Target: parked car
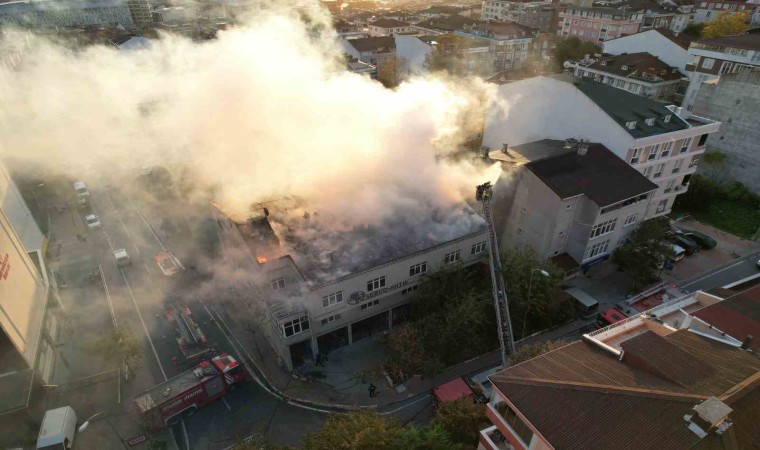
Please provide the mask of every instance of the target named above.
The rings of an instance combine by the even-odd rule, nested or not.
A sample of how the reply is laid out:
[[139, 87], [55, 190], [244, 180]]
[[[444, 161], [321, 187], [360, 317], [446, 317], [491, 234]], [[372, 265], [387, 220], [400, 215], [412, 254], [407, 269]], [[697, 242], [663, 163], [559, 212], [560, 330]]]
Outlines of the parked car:
[[678, 233], [677, 232], [673, 238], [674, 243], [681, 247], [685, 249], [687, 255], [690, 255], [700, 251], [700, 245], [688, 238]]
[[89, 229], [96, 229], [101, 227], [102, 225], [97, 215], [93, 214], [88, 214], [90, 215], [85, 216], [85, 221]]
[[78, 198], [86, 197], [90, 197], [90, 194], [84, 182], [80, 181], [78, 181], [73, 184], [74, 189], [77, 192]]
[[682, 247], [676, 244], [671, 244], [671, 245], [673, 256], [669, 259], [673, 262], [681, 261], [686, 253], [686, 250]]
[[131, 264], [131, 260], [126, 250], [124, 248], [113, 251], [114, 256], [118, 266], [123, 267], [127, 266]]
[[703, 248], [708, 249], [714, 248], [717, 244], [717, 241], [711, 237], [703, 233], [696, 231], [683, 228], [677, 230], [677, 234], [681, 235], [695, 242]]

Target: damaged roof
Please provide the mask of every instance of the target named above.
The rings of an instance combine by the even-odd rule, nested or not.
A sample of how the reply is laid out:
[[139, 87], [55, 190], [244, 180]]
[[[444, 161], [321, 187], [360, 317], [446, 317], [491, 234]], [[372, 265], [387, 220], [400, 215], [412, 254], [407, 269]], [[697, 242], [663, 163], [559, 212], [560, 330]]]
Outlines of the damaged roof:
[[[496, 373], [489, 378], [494, 384], [554, 448], [567, 450], [664, 448], [671, 449], [702, 448], [731, 448], [722, 436], [730, 437], [741, 448], [755, 448], [757, 437], [755, 425], [760, 422], [758, 378], [760, 374], [760, 359], [740, 349], [696, 334], [684, 329], [662, 336], [649, 330], [625, 342], [622, 358], [590, 342], [578, 341]], [[685, 418], [696, 406], [711, 397], [716, 397], [734, 410], [728, 418], [735, 424], [723, 435], [712, 432], [701, 438], [686, 426]]]
[[529, 153], [546, 155], [540, 159], [530, 162], [524, 165], [563, 200], [579, 195], [584, 195], [601, 207], [636, 197], [656, 189], [657, 185], [618, 157], [603, 145], [598, 143], [589, 143], [587, 153], [580, 156], [576, 150], [565, 149], [565, 141], [545, 139], [512, 148], [519, 153]]

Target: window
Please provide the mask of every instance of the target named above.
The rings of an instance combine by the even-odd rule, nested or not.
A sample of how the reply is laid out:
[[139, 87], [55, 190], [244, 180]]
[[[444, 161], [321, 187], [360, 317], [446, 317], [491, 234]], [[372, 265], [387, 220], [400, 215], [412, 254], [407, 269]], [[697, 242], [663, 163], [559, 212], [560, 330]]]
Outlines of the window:
[[676, 180], [674, 179], [670, 179], [672, 180], [669, 180], [664, 191], [664, 193], [668, 193], [672, 191], [674, 187]]
[[665, 123], [669, 123], [671, 121], [672, 115], [669, 114], [664, 116], [663, 120]]
[[336, 315], [329, 316], [321, 320], [321, 324], [324, 325], [335, 321], [340, 319], [340, 314], [334, 314]]
[[583, 259], [586, 260], [607, 252], [609, 245], [609, 240], [596, 243], [587, 249]]
[[636, 125], [636, 121], [629, 121], [631, 122], [627, 122], [626, 125], [627, 128], [632, 130], [635, 129]]
[[367, 292], [371, 292], [378, 289], [383, 288], [385, 285], [385, 280], [386, 282], [385, 276], [381, 276], [383, 277], [376, 278], [371, 280], [367, 282]]
[[633, 149], [633, 154], [630, 163], [632, 164], [636, 164], [639, 162], [642, 150], [641, 148], [635, 148], [637, 149]]
[[647, 118], [645, 121], [646, 125], [651, 126], [653, 126], [655, 123], [655, 118]]
[[657, 166], [653, 178], [657, 178], [661, 177], [664, 170], [665, 165], [666, 164], [662, 163], [658, 165]]
[[361, 306], [361, 310], [363, 310], [379, 305], [379, 299], [377, 299], [362, 304]]
[[712, 69], [714, 64], [715, 60], [710, 58], [704, 58], [702, 61], [702, 68], [705, 69]]
[[648, 161], [650, 161], [656, 159], [658, 155], [660, 147], [660, 144], [657, 144], [652, 147], [648, 156]]
[[271, 281], [272, 290], [275, 291], [279, 290], [284, 289], [285, 285], [285, 281], [283, 277], [281, 277]]
[[343, 302], [342, 291], [337, 291], [339, 292], [332, 293], [326, 296], [322, 297], [323, 308], [326, 308], [337, 304]]
[[405, 295], [412, 292], [417, 290], [419, 287], [419, 285], [415, 285], [404, 289], [401, 291], [401, 295]]
[[666, 209], [668, 200], [666, 199], [661, 201], [660, 201], [657, 207], [656, 212], [656, 213], [660, 213], [664, 211]]
[[624, 222], [624, 226], [628, 226], [633, 224], [636, 223], [637, 218], [637, 214], [634, 214], [627, 217], [626, 218]]
[[308, 316], [303, 316], [288, 322], [286, 322], [281, 325], [285, 337], [289, 337], [307, 330], [309, 330], [309, 325]]
[[684, 152], [688, 151], [692, 141], [692, 138], [688, 138], [688, 139], [683, 140], [681, 146], [680, 153], [684, 153]]
[[617, 218], [615, 218], [595, 225], [591, 231], [590, 239], [592, 239], [611, 232], [615, 229]]
[[679, 172], [683, 164], [684, 160], [683, 157], [682, 159], [676, 160], [674, 167], [672, 170], [673, 175], [674, 174]]
[[479, 242], [481, 243], [474, 244], [471, 249], [471, 255], [473, 255], [481, 253], [485, 251], [486, 249], [486, 242]]
[[617, 242], [616, 247], [620, 247], [620, 246], [624, 245], [628, 238], [628, 235], [624, 235], [619, 238]]
[[701, 134], [699, 141], [698, 140], [698, 145], [699, 147], [704, 146], [708, 137], [708, 134], [703, 134], [702, 136]]
[[497, 410], [515, 433], [526, 447], [529, 446], [533, 436], [532, 430], [527, 426], [510, 406], [504, 402], [500, 402], [496, 404]]
[[662, 158], [669, 156], [670, 153], [675, 142], [671, 141], [664, 144], [663, 149], [661, 155]]
[[460, 260], [461, 255], [461, 251], [457, 249], [457, 251], [449, 253], [444, 256], [444, 264], [448, 264], [453, 263], [459, 260]]
[[427, 264], [426, 262], [422, 262], [414, 265], [410, 267], [409, 276], [413, 276], [426, 273], [427, 269]]
[[651, 176], [653, 168], [653, 166], [648, 166], [650, 167], [646, 167], [643, 172], [643, 175], [648, 178]]

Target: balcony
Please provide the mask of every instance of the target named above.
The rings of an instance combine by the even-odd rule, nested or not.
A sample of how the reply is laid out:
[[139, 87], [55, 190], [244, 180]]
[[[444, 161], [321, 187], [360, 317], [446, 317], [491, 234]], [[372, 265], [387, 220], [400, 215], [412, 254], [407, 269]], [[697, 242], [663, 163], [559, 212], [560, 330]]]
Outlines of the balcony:
[[496, 426], [492, 426], [480, 431], [479, 441], [482, 447], [488, 450], [514, 450], [513, 446], [507, 442], [505, 438], [497, 428]]

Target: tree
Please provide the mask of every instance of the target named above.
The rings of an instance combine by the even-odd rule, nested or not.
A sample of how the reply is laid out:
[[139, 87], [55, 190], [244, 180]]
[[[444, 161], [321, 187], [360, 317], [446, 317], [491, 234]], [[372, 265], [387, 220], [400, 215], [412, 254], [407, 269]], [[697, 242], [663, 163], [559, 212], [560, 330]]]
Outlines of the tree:
[[692, 212], [705, 212], [709, 210], [711, 204], [717, 193], [717, 188], [713, 182], [707, 177], [700, 175], [694, 175], [690, 178], [689, 185], [689, 189], [683, 194], [677, 197], [674, 205], [674, 209], [684, 210]]
[[702, 37], [703, 30], [705, 25], [704, 23], [694, 23], [692, 22], [686, 26], [682, 32], [682, 34], [690, 37], [694, 39], [697, 39]]
[[319, 431], [305, 437], [305, 449], [310, 450], [379, 450], [392, 449], [401, 432], [401, 428], [392, 420], [382, 417], [376, 411], [362, 410], [343, 414], [333, 414], [329, 416]]
[[586, 55], [592, 55], [596, 53], [601, 53], [601, 48], [590, 42], [581, 40], [576, 37], [572, 37], [567, 39], [561, 40], [557, 43], [554, 56], [554, 61], [555, 65], [558, 70], [563, 70], [564, 61], [581, 59]]
[[630, 234], [628, 240], [621, 246], [616, 249], [613, 255], [613, 260], [618, 268], [626, 272], [633, 280], [633, 290], [655, 280], [654, 272], [663, 261], [663, 259], [672, 256], [672, 248], [669, 240], [670, 226], [667, 218], [661, 217], [646, 221]]
[[122, 325], [115, 330], [110, 336], [97, 338], [93, 345], [93, 351], [101, 353], [107, 363], [114, 366], [119, 367], [125, 362], [130, 371], [134, 371], [139, 365], [142, 358], [142, 351], [140, 343], [128, 326]]
[[388, 335], [388, 339], [387, 344], [393, 355], [387, 360], [384, 368], [394, 380], [403, 380], [414, 374], [418, 374], [435, 372], [435, 369], [443, 365], [424, 349], [421, 335], [419, 329], [411, 324], [404, 324], [392, 330]]
[[508, 364], [512, 366], [536, 357], [542, 354], [561, 347], [567, 344], [567, 342], [563, 340], [557, 340], [555, 341], [548, 341], [531, 344], [522, 345], [518, 347], [515, 353], [510, 356]]
[[[434, 423], [429, 426], [423, 427], [409, 426], [401, 430], [393, 448], [395, 450], [463, 450], [462, 446], [453, 442], [450, 437], [448, 432], [439, 424]], [[467, 443], [472, 445], [472, 442]]]
[[739, 34], [743, 32], [748, 28], [747, 24], [749, 20], [749, 14], [745, 12], [739, 12], [723, 11], [718, 14], [715, 20], [706, 23], [702, 31], [702, 38], [716, 38], [731, 35]]
[[718, 185], [720, 185], [727, 181], [727, 180], [730, 175], [726, 169], [725, 164], [728, 159], [728, 154], [715, 150], [704, 153], [701, 159], [701, 161], [709, 178]]
[[490, 424], [486, 416], [486, 410], [484, 405], [475, 403], [472, 398], [468, 397], [456, 401], [443, 403], [438, 409], [434, 423], [441, 426], [451, 437], [452, 441], [461, 444], [470, 448], [473, 444], [478, 442], [479, 431]]

